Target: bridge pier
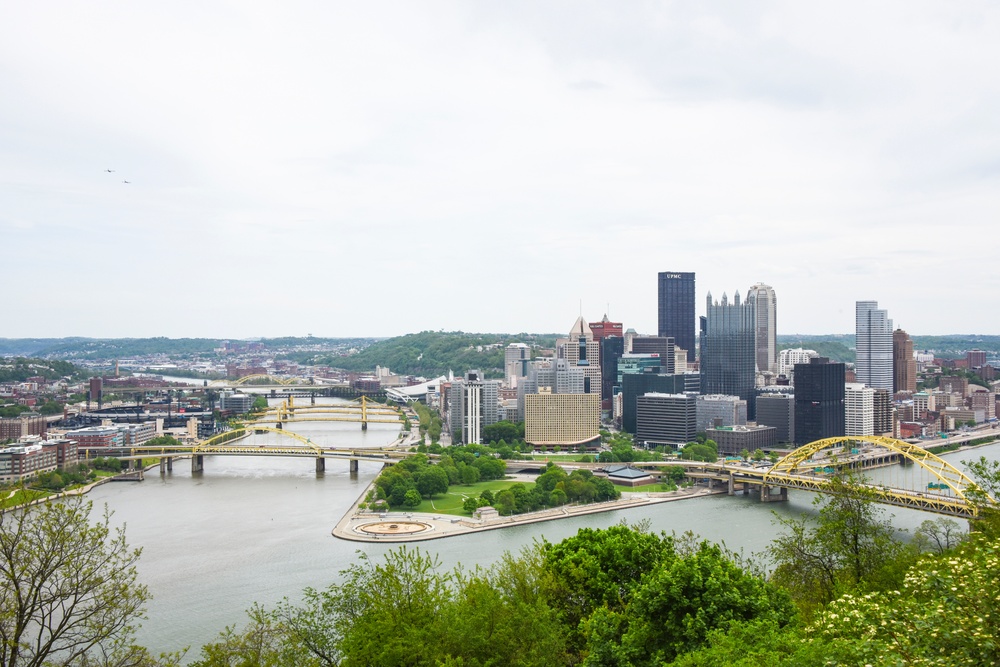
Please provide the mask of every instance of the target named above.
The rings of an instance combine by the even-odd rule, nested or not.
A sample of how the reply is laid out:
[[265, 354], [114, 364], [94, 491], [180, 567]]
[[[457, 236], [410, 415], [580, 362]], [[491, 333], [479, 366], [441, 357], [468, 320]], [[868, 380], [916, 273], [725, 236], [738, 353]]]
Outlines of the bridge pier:
[[361, 424], [362, 431], [367, 431], [367, 427], [368, 427], [367, 421], [362, 421]]
[[735, 496], [735, 483], [734, 476], [730, 473], [728, 480], [728, 496]]
[[311, 392], [310, 395], [310, 399], [311, 405], [315, 405], [316, 404], [315, 397], [316, 399], [315, 392]]
[[316, 457], [316, 472], [321, 473], [325, 472], [325, 458], [321, 456]]
[[359, 469], [359, 463], [358, 459], [349, 459], [349, 473], [358, 473]]
[[204, 464], [203, 455], [199, 454], [193, 454], [191, 460], [192, 464], [191, 471], [193, 473], [203, 472], [204, 468]]
[[283, 430], [283, 423], [279, 421], [279, 422], [276, 423], [275, 428], [279, 430]]
[[788, 501], [787, 488], [785, 487], [778, 487], [776, 491], [766, 484], [761, 486], [761, 502]]
[[167, 464], [168, 458], [160, 458], [159, 463], [159, 471], [161, 475], [166, 474], [167, 470]]

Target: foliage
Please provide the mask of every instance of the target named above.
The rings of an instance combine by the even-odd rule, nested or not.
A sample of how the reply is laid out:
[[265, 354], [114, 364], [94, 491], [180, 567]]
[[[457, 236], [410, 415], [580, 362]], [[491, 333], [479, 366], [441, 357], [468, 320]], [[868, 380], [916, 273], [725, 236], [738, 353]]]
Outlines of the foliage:
[[462, 373], [469, 369], [479, 369], [488, 377], [502, 377], [504, 373], [504, 348], [511, 342], [535, 343], [547, 347], [553, 347], [557, 335], [516, 334], [479, 334], [459, 332], [443, 332], [426, 331], [379, 341], [351, 356], [317, 356], [315, 362], [354, 371], [371, 370], [377, 365], [390, 368], [395, 373], [433, 377], [451, 372]]
[[523, 441], [524, 437], [524, 422], [500, 421], [482, 428], [482, 438], [485, 444], [494, 445], [501, 441], [508, 443]]
[[0, 418], [12, 418], [17, 416], [24, 412], [31, 412], [31, 408], [18, 404], [13, 404], [7, 405], [0, 406]]
[[49, 381], [57, 380], [64, 377], [79, 378], [84, 377], [84, 370], [69, 362], [36, 358], [16, 357], [12, 358], [0, 359], [0, 383], [10, 383], [25, 382], [27, 378], [37, 376], [42, 377]]
[[108, 665], [149, 664], [152, 659], [142, 650], [132, 645], [134, 632], [149, 597], [146, 587], [136, 583], [136, 565], [140, 551], [128, 548], [122, 528], [112, 529], [108, 511], [95, 524], [90, 522], [91, 504], [77, 497], [21, 510], [0, 510], [0, 663], [8, 667], [48, 664], [99, 664]]
[[691, 442], [686, 444], [682, 449], [679, 457], [685, 460], [690, 460], [708, 462], [714, 462], [718, 460], [718, 451], [717, 444], [711, 440], [707, 440], [703, 443]]
[[778, 518], [778, 523], [786, 530], [773, 541], [769, 551], [775, 566], [772, 580], [788, 590], [802, 610], [808, 613], [845, 593], [859, 591], [882, 591], [897, 588], [902, 581], [903, 574], [915, 556], [915, 550], [907, 548], [896, 537], [897, 532], [868, 492], [850, 478], [835, 477], [830, 481], [829, 495], [818, 494], [813, 503], [820, 507], [815, 524], [810, 523], [808, 519]]

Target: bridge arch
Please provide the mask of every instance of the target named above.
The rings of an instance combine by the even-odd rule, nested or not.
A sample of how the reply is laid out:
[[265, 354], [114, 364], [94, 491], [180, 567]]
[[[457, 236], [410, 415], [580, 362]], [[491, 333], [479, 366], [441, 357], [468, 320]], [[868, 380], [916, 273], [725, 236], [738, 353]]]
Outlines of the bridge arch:
[[777, 461], [764, 476], [764, 483], [778, 485], [789, 476], [812, 474], [816, 465], [811, 458], [821, 450], [842, 445], [849, 446], [854, 443], [863, 442], [886, 448], [923, 468], [945, 485], [960, 499], [971, 506], [965, 491], [974, 485], [974, 481], [952, 465], [934, 454], [914, 444], [883, 436], [840, 436], [812, 442], [796, 449]]
[[291, 438], [300, 442], [312, 450], [318, 455], [322, 454], [323, 449], [311, 442], [311, 440], [299, 434], [287, 430], [255, 425], [250, 425], [217, 434], [195, 445], [192, 450], [192, 454], [201, 454], [210, 453], [210, 450], [213, 446], [222, 445], [231, 440], [234, 433], [246, 432], [250, 434], [262, 431], [272, 433]]

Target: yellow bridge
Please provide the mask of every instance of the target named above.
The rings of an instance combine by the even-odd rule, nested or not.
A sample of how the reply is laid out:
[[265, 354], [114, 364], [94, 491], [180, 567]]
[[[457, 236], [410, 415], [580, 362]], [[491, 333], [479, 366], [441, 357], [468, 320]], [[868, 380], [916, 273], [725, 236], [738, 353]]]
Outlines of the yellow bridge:
[[[971, 519], [977, 515], [979, 504], [969, 501], [976, 485], [969, 477], [946, 461], [916, 445], [892, 438], [877, 436], [845, 436], [812, 442], [791, 452], [766, 469], [747, 467], [743, 464], [715, 463], [688, 466], [688, 475], [728, 482], [730, 495], [734, 493], [736, 485], [742, 485], [745, 492], [749, 485], [760, 487], [762, 501], [774, 500], [774, 488], [781, 499], [787, 498], [787, 489], [792, 488], [824, 493], [831, 493], [831, 474], [844, 468], [862, 468], [871, 457], [855, 453], [860, 443], [880, 448], [878, 456], [907, 464], [914, 464], [928, 473], [931, 480], [926, 490], [902, 489], [876, 483], [862, 483], [858, 485], [870, 498], [881, 503]], [[986, 502], [994, 503], [993, 499], [986, 496]]]
[[277, 429], [288, 423], [311, 422], [360, 422], [363, 430], [367, 430], [368, 423], [388, 423], [399, 424], [405, 419], [400, 409], [369, 401], [364, 395], [358, 402], [329, 405], [295, 405], [294, 397], [290, 396], [278, 406], [268, 408], [253, 424], [275, 423]]

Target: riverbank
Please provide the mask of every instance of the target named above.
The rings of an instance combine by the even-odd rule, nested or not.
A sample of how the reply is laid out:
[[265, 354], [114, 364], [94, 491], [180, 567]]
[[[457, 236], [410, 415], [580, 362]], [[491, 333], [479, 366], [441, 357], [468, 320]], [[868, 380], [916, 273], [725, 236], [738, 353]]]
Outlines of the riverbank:
[[727, 491], [700, 487], [690, 487], [672, 492], [629, 493], [619, 500], [581, 505], [571, 505], [548, 509], [537, 512], [483, 519], [478, 519], [429, 513], [397, 512], [374, 513], [360, 510], [359, 505], [374, 485], [373, 481], [331, 531], [334, 536], [347, 541], [392, 543], [423, 541], [476, 533], [510, 527], [587, 515], [725, 493]]

